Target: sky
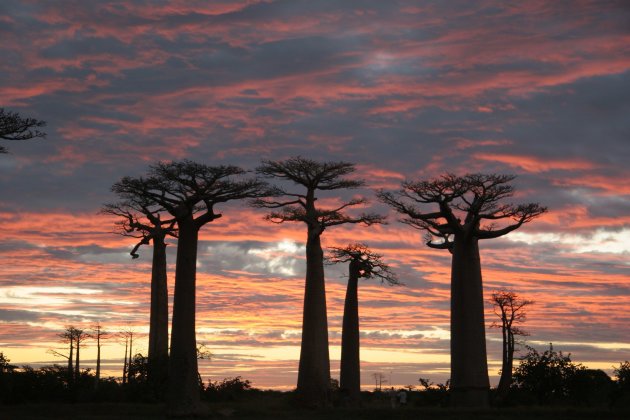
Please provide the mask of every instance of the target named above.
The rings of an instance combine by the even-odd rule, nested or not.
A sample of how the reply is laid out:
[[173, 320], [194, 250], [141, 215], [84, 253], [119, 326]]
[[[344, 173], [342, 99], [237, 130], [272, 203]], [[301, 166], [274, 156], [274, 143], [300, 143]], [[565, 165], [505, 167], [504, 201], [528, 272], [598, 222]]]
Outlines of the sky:
[[[124, 176], [141, 176], [156, 161], [189, 159], [210, 165], [234, 164], [253, 171], [262, 159], [279, 160], [298, 155], [320, 161], [347, 161], [357, 164], [353, 178], [367, 180], [366, 189], [321, 194], [322, 203], [361, 195], [372, 200], [363, 210], [388, 214], [388, 225], [332, 227], [321, 237], [325, 248], [361, 241], [383, 255], [405, 286], [390, 287], [370, 280], [360, 283], [362, 385], [373, 388], [373, 373], [382, 373], [390, 385], [417, 385], [420, 377], [443, 383], [449, 376], [450, 254], [424, 246], [423, 233], [398, 222], [398, 216], [374, 198], [374, 189], [396, 190], [402, 181], [435, 178], [445, 173], [514, 173], [514, 203], [540, 202], [549, 212], [507, 236], [480, 243], [485, 299], [495, 290], [506, 288], [532, 301], [525, 324], [527, 344], [542, 351], [551, 343], [579, 363], [608, 372], [630, 357], [630, 31], [630, 8], [625, 1], [334, 1], [317, 0], [265, 1], [49, 1], [5, 0], [0, 3], [0, 106], [47, 122], [45, 139], [1, 143], [10, 153], [0, 156], [0, 222], [4, 238], [0, 245], [0, 349], [15, 365], [64, 363], [47, 349], [64, 349], [57, 336], [68, 324], [87, 329], [99, 321], [111, 333], [103, 350], [106, 374], [121, 376], [124, 347], [114, 333], [128, 328], [136, 331], [135, 349], [146, 354], [151, 250], [143, 247], [139, 260], [129, 256], [134, 240], [115, 234], [114, 218], [98, 213], [102, 205], [116, 200], [109, 187]], [[292, 389], [296, 383], [303, 295], [305, 226], [298, 224], [275, 225], [264, 220], [264, 211], [239, 202], [220, 207], [223, 217], [203, 228], [199, 245], [197, 284], [197, 337], [214, 355], [200, 364], [205, 381], [240, 375], [260, 388]], [[347, 266], [326, 266], [327, 303], [332, 377], [338, 377], [342, 315]], [[500, 331], [490, 326], [496, 318], [489, 303], [485, 306], [490, 379], [496, 385], [500, 366]], [[171, 240], [167, 253], [172, 297], [176, 243]], [[94, 367], [95, 347], [89, 342], [81, 365]]]

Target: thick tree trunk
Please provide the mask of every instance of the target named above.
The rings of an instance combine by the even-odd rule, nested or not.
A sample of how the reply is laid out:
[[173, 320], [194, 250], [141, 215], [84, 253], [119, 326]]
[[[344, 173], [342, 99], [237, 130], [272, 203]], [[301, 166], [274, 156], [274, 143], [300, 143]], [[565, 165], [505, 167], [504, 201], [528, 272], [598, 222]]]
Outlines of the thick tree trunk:
[[327, 318], [323, 256], [320, 239], [320, 232], [315, 232], [309, 229], [306, 247], [306, 273], [301, 347], [298, 376], [297, 391], [298, 398], [303, 405], [308, 406], [321, 407], [330, 405], [330, 368], [328, 340]]
[[171, 340], [171, 351], [169, 359], [168, 411], [171, 416], [188, 416], [199, 414], [202, 410], [198, 380], [198, 369], [196, 351], [195, 320], [195, 294], [198, 230], [192, 217], [178, 221], [179, 235], [177, 254]]
[[350, 261], [349, 277], [345, 299], [343, 319], [341, 350], [340, 381], [340, 386], [341, 392], [347, 399], [348, 405], [353, 406], [360, 406], [360, 349], [359, 326], [358, 301], [358, 287], [359, 269], [358, 264], [354, 261]]
[[469, 406], [474, 407], [487, 406], [489, 385], [485, 337], [484, 306], [480, 259], [477, 239], [468, 237], [468, 235], [456, 235], [452, 259], [451, 296], [451, 401], [453, 406]]
[[168, 300], [167, 279], [166, 246], [163, 236], [153, 235], [153, 252], [151, 286], [150, 324], [149, 335], [148, 362], [148, 379], [159, 388], [161, 385], [165, 384], [168, 372]]

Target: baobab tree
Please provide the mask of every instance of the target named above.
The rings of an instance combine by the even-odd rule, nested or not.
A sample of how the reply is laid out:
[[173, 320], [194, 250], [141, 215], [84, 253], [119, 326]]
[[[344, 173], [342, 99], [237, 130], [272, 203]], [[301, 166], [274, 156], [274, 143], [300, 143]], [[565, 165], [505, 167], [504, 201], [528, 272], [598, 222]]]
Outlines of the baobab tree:
[[[37, 128], [45, 126], [46, 122], [37, 119], [19, 116], [20, 113], [8, 111], [3, 108], [0, 108], [0, 139], [15, 141], [33, 139], [31, 138], [45, 137], [45, 133], [38, 130]], [[2, 146], [0, 146], [0, 153], [8, 153], [8, 151]]]
[[129, 369], [132, 361], [134, 336], [137, 334], [132, 328], [126, 328], [118, 333], [119, 337], [124, 341], [125, 345], [125, 351], [123, 367], [123, 372], [122, 381], [123, 385], [128, 383], [131, 376], [131, 373]]
[[176, 220], [178, 232], [175, 283], [169, 363], [169, 389], [167, 398], [169, 413], [175, 416], [193, 415], [205, 411], [200, 402], [197, 374], [197, 361], [195, 331], [195, 307], [197, 250], [199, 230], [205, 225], [221, 217], [220, 213], [215, 212], [215, 206], [229, 201], [267, 196], [270, 192], [265, 183], [257, 179], [244, 179], [245, 170], [235, 166], [209, 166], [185, 160], [178, 162], [161, 162], [151, 166], [147, 178], [137, 178], [125, 177], [113, 186], [111, 190], [127, 201], [136, 197], [144, 197], [149, 201], [162, 208]]
[[67, 326], [65, 330], [57, 335], [63, 343], [67, 343], [69, 346], [68, 354], [61, 353], [60, 351], [53, 349], [48, 349], [47, 352], [53, 355], [61, 357], [67, 359], [67, 383], [68, 387], [72, 387], [74, 383], [74, 360], [75, 338], [75, 334], [76, 328], [73, 326]]
[[48, 349], [48, 353], [67, 359], [67, 382], [69, 387], [71, 387], [80, 379], [80, 352], [81, 344], [89, 337], [88, 333], [71, 325], [66, 327], [64, 331], [58, 335], [63, 343], [67, 343], [69, 346], [68, 354], [61, 353], [60, 351], [53, 349]]
[[[489, 385], [485, 337], [484, 308], [481, 268], [478, 241], [497, 238], [516, 230], [548, 210], [536, 203], [514, 205], [501, 202], [513, 195], [514, 188], [509, 184], [516, 177], [509, 175], [487, 174], [470, 174], [462, 176], [447, 174], [439, 178], [425, 181], [404, 181], [399, 191], [393, 192], [378, 191], [379, 198], [405, 217], [401, 221], [412, 227], [426, 232], [427, 246], [437, 249], [447, 249], [452, 255], [451, 280], [451, 377], [452, 403], [456, 406], [484, 406], [488, 404], [488, 393]], [[424, 205], [434, 205], [432, 211], [424, 211]]]
[[148, 380], [159, 388], [166, 382], [168, 370], [168, 290], [167, 283], [166, 236], [177, 237], [176, 221], [174, 217], [163, 217], [164, 209], [143, 195], [137, 196], [127, 193], [124, 201], [112, 204], [107, 204], [102, 208], [102, 213], [120, 217], [116, 224], [119, 234], [139, 239], [130, 253], [133, 259], [139, 258], [138, 250], [141, 246], [152, 243], [153, 247], [151, 282], [148, 360]]
[[300, 157], [294, 157], [283, 161], [263, 161], [256, 171], [263, 176], [291, 182], [302, 189], [298, 192], [291, 192], [285, 188], [277, 187], [276, 196], [284, 196], [288, 199], [257, 199], [252, 205], [273, 210], [265, 218], [275, 223], [294, 222], [306, 223], [307, 229], [306, 254], [306, 272], [301, 348], [298, 374], [297, 393], [302, 404], [309, 406], [325, 406], [329, 404], [330, 369], [323, 256], [320, 237], [327, 228], [344, 224], [359, 224], [370, 225], [383, 222], [383, 216], [364, 213], [354, 217], [349, 215], [344, 211], [351, 207], [360, 206], [366, 203], [365, 198], [354, 198], [344, 202], [333, 208], [316, 207], [317, 191], [330, 191], [359, 188], [365, 184], [362, 180], [349, 179], [345, 177], [355, 171], [354, 164], [345, 162], [320, 162]]
[[74, 328], [74, 336], [76, 353], [75, 354], [76, 359], [75, 362], [75, 383], [78, 384], [81, 376], [80, 367], [80, 354], [81, 344], [90, 337], [89, 333], [81, 329]]
[[94, 388], [98, 389], [99, 384], [100, 380], [101, 366], [101, 340], [108, 337], [109, 333], [102, 328], [100, 322], [97, 322], [92, 329], [92, 333], [89, 335], [92, 339], [96, 340], [97, 353], [96, 366], [95, 377], [95, 381]]
[[356, 243], [343, 248], [331, 247], [326, 259], [330, 263], [349, 263], [349, 271], [347, 288], [345, 298], [342, 326], [341, 359], [340, 372], [340, 389], [348, 398], [348, 403], [355, 406], [360, 404], [360, 349], [359, 326], [358, 297], [358, 280], [362, 278], [366, 279], [375, 278], [390, 285], [396, 285], [400, 284], [396, 276], [387, 264], [382, 261], [382, 256], [373, 252], [364, 244]]
[[526, 336], [530, 334], [516, 325], [525, 321], [526, 317], [525, 307], [534, 303], [533, 301], [524, 299], [513, 292], [505, 290], [500, 290], [492, 293], [490, 301], [493, 305], [494, 312], [500, 319], [500, 323], [493, 322], [492, 327], [501, 328], [502, 334], [502, 364], [501, 375], [497, 391], [498, 398], [502, 398], [506, 394], [512, 384], [513, 368], [513, 359], [515, 350], [516, 336]]

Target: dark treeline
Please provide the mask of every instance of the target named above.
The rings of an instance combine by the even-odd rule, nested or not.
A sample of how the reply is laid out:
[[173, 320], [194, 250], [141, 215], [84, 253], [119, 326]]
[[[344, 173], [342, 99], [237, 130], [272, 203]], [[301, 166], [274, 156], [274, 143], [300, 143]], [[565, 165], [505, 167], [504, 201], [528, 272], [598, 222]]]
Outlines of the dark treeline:
[[[504, 407], [534, 406], [539, 407], [572, 406], [587, 408], [626, 409], [630, 408], [630, 361], [621, 362], [614, 370], [614, 380], [601, 370], [590, 369], [573, 361], [570, 356], [555, 350], [551, 344], [548, 350], [541, 352], [529, 346], [514, 371], [514, 380], [501, 399], [500, 405]], [[132, 358], [128, 367], [128, 377], [125, 383], [112, 377], [101, 378], [95, 387], [96, 377], [92, 369], [84, 369], [70, 382], [67, 366], [54, 365], [37, 368], [15, 366], [0, 352], [0, 403], [7, 404], [46, 402], [158, 402], [147, 375], [149, 362], [147, 357], [137, 354]], [[447, 407], [451, 405], [450, 380], [445, 384], [435, 384], [426, 378], [419, 378], [417, 385], [410, 385], [400, 389], [387, 388], [381, 384], [372, 391], [361, 391], [361, 398], [364, 407], [384, 405], [394, 408], [401, 407], [399, 398], [401, 391], [406, 394], [406, 406], [421, 407]], [[261, 390], [253, 387], [250, 381], [239, 376], [218, 381], [198, 382], [196, 391], [201, 401], [210, 403], [229, 402], [240, 403], [253, 398], [280, 398], [288, 407], [300, 404], [299, 395], [295, 391], [287, 392]], [[333, 406], [345, 406], [346, 395], [339, 387], [337, 381], [332, 380], [331, 402]], [[490, 397], [498, 396], [498, 389], [491, 389]]]

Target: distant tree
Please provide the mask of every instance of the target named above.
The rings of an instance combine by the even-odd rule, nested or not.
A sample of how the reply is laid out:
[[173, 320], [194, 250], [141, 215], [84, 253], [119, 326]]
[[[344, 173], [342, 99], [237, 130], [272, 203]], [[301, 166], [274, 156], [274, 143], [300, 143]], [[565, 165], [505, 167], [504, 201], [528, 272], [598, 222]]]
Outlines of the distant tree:
[[539, 404], [547, 404], [567, 401], [570, 394], [570, 385], [577, 372], [585, 369], [582, 365], [573, 363], [569, 354], [565, 356], [562, 352], [556, 352], [551, 343], [549, 349], [542, 353], [538, 353], [534, 348], [527, 346], [528, 352], [521, 360], [513, 375], [514, 379], [514, 386], [533, 395]]
[[75, 354], [76, 359], [74, 368], [75, 370], [74, 375], [75, 373], [75, 383], [78, 383], [81, 376], [80, 365], [80, 354], [81, 344], [85, 341], [90, 337], [89, 333], [82, 329], [74, 328], [74, 336], [76, 353]]
[[11, 373], [18, 367], [10, 364], [10, 359], [9, 359], [5, 356], [3, 352], [0, 352], [0, 375], [2, 375], [6, 373]]
[[139, 257], [138, 250], [141, 246], [152, 242], [153, 246], [149, 334], [148, 359], [148, 377], [159, 389], [165, 384], [168, 372], [168, 289], [167, 285], [166, 236], [177, 237], [176, 221], [174, 217], [162, 218], [164, 209], [149, 198], [143, 195], [134, 196], [130, 193], [124, 193], [126, 200], [112, 204], [106, 204], [101, 212], [119, 217], [118, 225], [118, 232], [123, 235], [140, 239], [130, 253], [134, 259]]
[[[212, 352], [210, 351], [204, 343], [198, 343], [197, 346], [196, 350], [197, 356], [197, 360], [211, 360], [213, 356]], [[197, 375], [200, 388], [203, 389], [204, 386], [202, 378], [200, 372], [198, 371]]]
[[98, 389], [99, 384], [100, 380], [101, 368], [101, 340], [108, 337], [109, 333], [102, 329], [100, 322], [97, 322], [92, 329], [90, 336], [92, 339], [96, 340], [97, 352], [97, 356], [95, 378], [95, 389]]
[[382, 391], [382, 385], [383, 383], [387, 383], [386, 377], [383, 373], [379, 372], [374, 372], [376, 373], [371, 374], [375, 381], [375, 391], [379, 391], [378, 392]]
[[273, 210], [265, 219], [276, 223], [293, 222], [304, 222], [307, 227], [306, 258], [306, 274], [301, 349], [298, 374], [297, 395], [302, 404], [308, 406], [326, 406], [330, 404], [330, 369], [323, 256], [320, 237], [327, 228], [344, 224], [360, 224], [369, 225], [383, 222], [383, 216], [363, 213], [354, 218], [344, 212], [348, 208], [365, 204], [365, 198], [356, 198], [343, 202], [335, 208], [324, 208], [316, 205], [316, 193], [321, 192], [358, 188], [364, 185], [364, 181], [345, 177], [355, 171], [354, 164], [345, 162], [320, 162], [300, 157], [295, 157], [282, 161], [263, 161], [256, 171], [263, 176], [296, 184], [301, 191], [293, 192], [279, 186], [275, 195], [289, 197], [285, 200], [263, 199], [253, 202], [254, 206]]
[[490, 301], [493, 305], [494, 312], [500, 319], [500, 323], [494, 322], [491, 327], [501, 328], [502, 334], [502, 364], [500, 380], [497, 389], [497, 393], [500, 399], [506, 395], [512, 383], [513, 363], [516, 341], [515, 337], [530, 335], [524, 330], [516, 325], [525, 321], [526, 317], [525, 307], [534, 303], [533, 301], [524, 299], [520, 297], [515, 293], [507, 290], [500, 290], [492, 293]]
[[619, 367], [614, 368], [613, 370], [618, 386], [622, 388], [626, 389], [630, 391], [630, 362], [626, 361], [620, 363]]
[[[379, 191], [378, 196], [382, 201], [404, 216], [402, 222], [427, 233], [427, 246], [437, 249], [447, 249], [452, 255], [451, 282], [451, 366], [452, 394], [451, 403], [455, 406], [487, 406], [489, 385], [485, 336], [484, 305], [481, 269], [478, 240], [498, 238], [511, 232], [544, 213], [548, 210], [536, 203], [516, 205], [501, 203], [504, 199], [512, 197], [514, 189], [509, 183], [516, 177], [508, 175], [486, 174], [470, 174], [462, 176], [447, 174], [437, 179], [413, 182], [405, 181], [399, 191], [391, 192]], [[432, 204], [435, 209], [427, 212], [419, 207]], [[495, 224], [502, 221], [507, 223], [501, 227]]]
[[68, 344], [69, 346], [68, 354], [65, 354], [55, 349], [48, 349], [47, 353], [63, 358], [67, 360], [67, 383], [68, 387], [73, 388], [75, 377], [74, 353], [76, 342], [76, 338], [78, 331], [82, 331], [71, 325], [66, 327], [64, 331], [58, 335], [62, 342]]
[[143, 384], [147, 383], [148, 379], [148, 368], [149, 366], [148, 357], [143, 356], [141, 353], [138, 353], [132, 357], [134, 358], [130, 358], [128, 368], [128, 384]]
[[169, 388], [167, 400], [169, 415], [182, 416], [202, 413], [206, 410], [200, 403], [199, 394], [195, 331], [195, 307], [197, 250], [199, 230], [208, 223], [220, 218], [221, 214], [215, 212], [215, 206], [229, 201], [267, 196], [270, 192], [265, 183], [257, 179], [244, 179], [245, 170], [235, 166], [209, 166], [185, 160], [178, 162], [161, 162], [151, 166], [148, 177], [144, 178], [125, 177], [113, 186], [112, 190], [125, 200], [132, 200], [136, 197], [142, 197], [165, 210], [176, 220], [178, 229], [178, 239], [169, 367]]
[[343, 393], [347, 394], [350, 405], [360, 405], [360, 354], [359, 331], [358, 291], [358, 278], [368, 279], [373, 278], [380, 279], [382, 283], [393, 285], [400, 284], [396, 276], [387, 264], [382, 261], [382, 256], [373, 252], [364, 244], [356, 243], [343, 248], [331, 247], [326, 260], [330, 263], [349, 263], [349, 274], [343, 314], [340, 374], [340, 388]]
[[128, 327], [119, 332], [119, 337], [124, 341], [125, 345], [125, 352], [123, 368], [123, 372], [122, 383], [127, 385], [130, 381], [131, 373], [129, 367], [132, 361], [134, 336], [137, 334], [133, 328]]
[[[19, 113], [8, 111], [3, 108], [0, 108], [0, 139], [16, 141], [21, 140], [26, 140], [39, 137], [45, 137], [45, 133], [38, 130], [37, 127], [42, 127], [47, 124], [43, 121], [32, 118], [25, 118], [20, 116]], [[7, 153], [7, 149], [0, 145], [0, 153]]]

